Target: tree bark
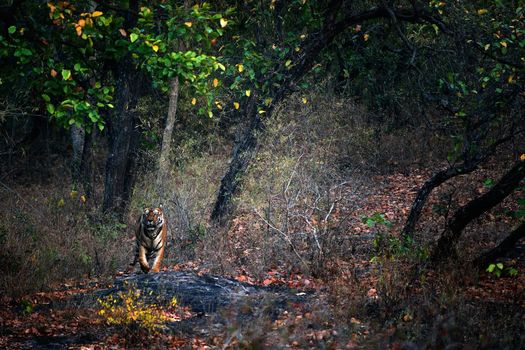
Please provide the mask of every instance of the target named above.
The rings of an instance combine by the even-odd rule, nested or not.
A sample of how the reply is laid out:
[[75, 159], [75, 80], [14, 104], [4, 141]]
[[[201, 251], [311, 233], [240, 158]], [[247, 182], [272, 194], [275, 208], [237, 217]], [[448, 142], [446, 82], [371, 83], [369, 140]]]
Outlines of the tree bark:
[[492, 263], [506, 254], [512, 250], [519, 240], [525, 238], [525, 222], [524, 222], [519, 226], [497, 246], [494, 248], [481, 255], [473, 261], [474, 265], [481, 269], [485, 269], [489, 263]]
[[[394, 16], [398, 21], [416, 23], [433, 23], [445, 31], [446, 29], [441, 21], [421, 9], [411, 8], [388, 8], [383, 6], [375, 7], [359, 13], [345, 13], [338, 22], [335, 9], [339, 9], [345, 1], [339, 0], [334, 0], [329, 3], [323, 29], [317, 33], [309, 35], [309, 39], [305, 41], [297, 57], [288, 56], [293, 62], [291, 70], [281, 67], [280, 71], [285, 72], [286, 76], [285, 82], [266, 97], [272, 97], [272, 106], [276, 105], [286, 96], [291, 93], [295, 84], [311, 70], [317, 57], [334, 39], [340, 33], [350, 27], [368, 20], [384, 18], [389, 20]], [[227, 215], [232, 209], [232, 200], [237, 190], [238, 186], [257, 150], [259, 134], [264, 130], [264, 123], [257, 111], [255, 105], [247, 111], [246, 115], [251, 121], [242, 138], [233, 149], [230, 163], [226, 174], [223, 176], [211, 216], [212, 220], [224, 223]], [[265, 120], [271, 118], [271, 111], [266, 108]], [[288, 61], [285, 57], [282, 62]]]
[[93, 189], [94, 174], [93, 159], [93, 152], [92, 148], [97, 131], [97, 127], [93, 127], [90, 133], [85, 133], [81, 164], [79, 172], [80, 172], [80, 181], [82, 185], [86, 197], [92, 199]]
[[178, 77], [174, 77], [170, 82], [169, 102], [165, 128], [164, 127], [161, 151], [159, 161], [159, 165], [156, 182], [156, 191], [160, 201], [162, 202], [168, 199], [163, 197], [164, 189], [164, 184], [168, 179], [170, 168], [169, 158], [171, 149], [171, 142], [176, 116], [178, 103], [179, 89], [179, 81]]
[[[211, 219], [221, 224], [225, 222], [224, 220], [232, 210], [232, 197], [236, 192], [241, 180], [245, 173], [249, 165], [251, 160], [256, 154], [258, 143], [258, 134], [264, 129], [264, 124], [260, 116], [255, 109], [255, 98], [252, 98], [246, 109], [246, 114], [251, 116], [251, 123], [246, 129], [243, 135], [233, 148], [231, 159], [227, 172], [222, 178], [216, 201], [211, 215]], [[271, 111], [266, 112], [271, 115]]]
[[81, 175], [82, 157], [84, 148], [86, 131], [83, 126], [79, 127], [75, 125], [71, 125], [70, 130], [71, 142], [72, 146], [71, 171], [73, 186], [74, 189], [78, 189], [81, 182]]
[[136, 128], [136, 114], [135, 109], [137, 101], [138, 92], [138, 88], [141, 84], [140, 73], [134, 70], [131, 60], [127, 59], [119, 65], [117, 72], [117, 88], [115, 113], [112, 119], [108, 121], [109, 149], [106, 165], [105, 184], [103, 207], [104, 212], [115, 212], [120, 218], [124, 213], [128, 204], [135, 178], [134, 173], [135, 169], [134, 167], [137, 154], [138, 142], [140, 135]]
[[525, 176], [525, 161], [518, 161], [499, 181], [497, 184], [492, 187], [490, 191], [479, 197], [469, 202], [469, 203], [457, 210], [452, 218], [449, 222], [447, 228], [439, 239], [436, 247], [431, 256], [431, 260], [435, 262], [443, 260], [448, 256], [453, 255], [452, 249], [460, 236], [463, 230], [469, 223], [501, 202], [519, 186], [520, 182]]

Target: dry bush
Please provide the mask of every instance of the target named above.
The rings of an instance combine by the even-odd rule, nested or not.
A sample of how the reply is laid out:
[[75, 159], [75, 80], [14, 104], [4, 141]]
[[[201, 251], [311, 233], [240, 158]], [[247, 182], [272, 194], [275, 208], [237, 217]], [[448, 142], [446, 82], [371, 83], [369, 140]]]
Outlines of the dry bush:
[[102, 217], [87, 203], [83, 203], [80, 198], [81, 194], [73, 192], [65, 186], [47, 185], [7, 188], [0, 192], [1, 200], [9, 210], [3, 210], [0, 214], [0, 261], [0, 287], [9, 295], [18, 295], [32, 291], [45, 289], [53, 283], [66, 279], [96, 274], [106, 274], [122, 268], [131, 261], [132, 242], [127, 240], [125, 226], [112, 217]]

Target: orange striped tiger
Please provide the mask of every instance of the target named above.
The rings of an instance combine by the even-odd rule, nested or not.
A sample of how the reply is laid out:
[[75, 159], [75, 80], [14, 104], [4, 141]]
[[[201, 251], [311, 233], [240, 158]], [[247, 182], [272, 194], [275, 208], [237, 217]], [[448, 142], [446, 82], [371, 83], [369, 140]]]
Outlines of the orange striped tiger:
[[[135, 266], [138, 261], [142, 270], [144, 273], [153, 272], [159, 272], [167, 241], [167, 225], [162, 208], [161, 204], [158, 208], [145, 208], [138, 223], [138, 227], [136, 231], [136, 249], [134, 261], [130, 266]], [[153, 260], [151, 268], [148, 261], [150, 261]]]

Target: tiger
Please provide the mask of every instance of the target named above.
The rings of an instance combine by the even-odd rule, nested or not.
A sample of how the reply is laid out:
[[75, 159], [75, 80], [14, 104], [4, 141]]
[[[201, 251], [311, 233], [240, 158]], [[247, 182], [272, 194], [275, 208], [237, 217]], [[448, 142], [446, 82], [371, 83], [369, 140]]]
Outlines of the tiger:
[[[138, 222], [138, 226], [135, 232], [136, 236], [136, 248], [134, 260], [129, 266], [134, 267], [138, 261], [141, 268], [144, 273], [153, 272], [159, 272], [167, 241], [167, 224], [161, 204], [156, 208], [144, 208], [143, 212]], [[152, 268], [147, 262], [153, 259]]]

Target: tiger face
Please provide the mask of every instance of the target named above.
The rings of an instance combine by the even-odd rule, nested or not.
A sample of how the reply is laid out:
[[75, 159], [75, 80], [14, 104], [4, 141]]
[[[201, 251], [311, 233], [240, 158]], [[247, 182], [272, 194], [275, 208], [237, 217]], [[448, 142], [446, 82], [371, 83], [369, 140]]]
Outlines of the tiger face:
[[159, 234], [160, 230], [159, 229], [163, 226], [164, 222], [164, 217], [163, 212], [161, 206], [156, 208], [144, 208], [142, 216], [142, 224], [144, 228], [145, 234], [152, 238], [154, 238]]

